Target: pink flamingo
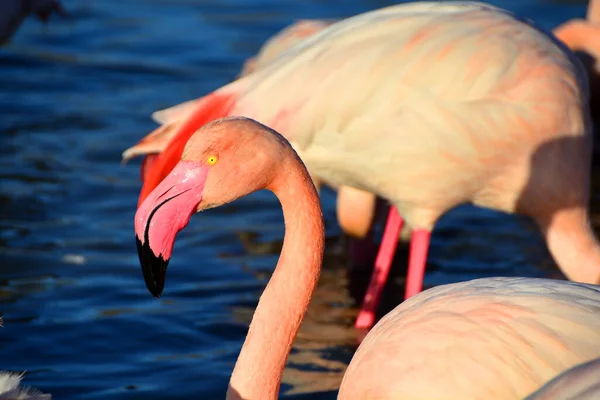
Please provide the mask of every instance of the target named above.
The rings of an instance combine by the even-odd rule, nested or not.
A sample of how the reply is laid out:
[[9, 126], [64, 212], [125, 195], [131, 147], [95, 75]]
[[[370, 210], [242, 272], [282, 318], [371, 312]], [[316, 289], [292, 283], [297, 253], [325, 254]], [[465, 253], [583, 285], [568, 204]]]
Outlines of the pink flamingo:
[[595, 359], [575, 366], [557, 376], [547, 383], [537, 391], [526, 398], [525, 400], [592, 400], [600, 398], [600, 358]]
[[[600, 57], [600, 0], [591, 0], [588, 5], [587, 20], [576, 19], [568, 21], [554, 29], [553, 33], [572, 50], [578, 53], [586, 66], [590, 79], [590, 92], [595, 119], [600, 113], [594, 105], [598, 102], [597, 97], [600, 90], [600, 65], [598, 61]], [[338, 202], [337, 206], [338, 220], [345, 232], [360, 238], [364, 237], [371, 228], [375, 211], [376, 196], [374, 194], [347, 187], [338, 190]]]
[[[345, 374], [339, 393], [339, 399], [432, 398], [522, 398], [565, 369], [600, 355], [600, 286], [543, 279], [511, 278], [489, 278], [436, 287], [419, 294], [404, 302], [382, 319], [367, 335], [354, 356]], [[162, 294], [168, 265], [177, 233], [185, 227], [194, 213], [219, 206], [261, 189], [271, 190], [281, 202], [286, 228], [282, 251], [274, 272], [260, 299], [231, 378], [227, 395], [227, 399], [264, 400], [277, 399], [284, 366], [318, 281], [324, 251], [324, 227], [318, 194], [300, 158], [281, 135], [256, 121], [241, 117], [230, 117], [205, 124], [187, 141], [181, 160], [147, 197], [136, 212], [134, 224], [139, 256], [147, 288], [156, 298]]]
[[392, 208], [367, 297], [356, 324], [360, 327], [372, 327], [382, 285], [389, 270], [403, 219], [412, 230], [407, 287], [407, 297], [421, 290], [431, 230], [439, 217], [449, 209], [466, 202], [510, 213], [518, 212], [532, 217], [537, 223], [557, 264], [570, 280], [592, 283], [600, 281], [600, 247], [590, 228], [587, 213], [591, 135], [584, 72], [562, 44], [508, 12], [480, 3], [448, 3], [420, 2], [393, 6], [344, 20], [303, 41], [260, 70], [227, 85], [196, 101], [194, 111], [178, 127], [166, 149], [158, 155], [144, 182], [139, 200], [144, 200], [176, 164], [189, 137], [202, 124], [227, 115], [246, 115], [285, 133], [313, 176], [333, 187], [350, 186], [390, 200]]
[[15, 32], [21, 24], [24, 19], [30, 14], [35, 14], [41, 21], [46, 22], [54, 11], [63, 16], [67, 15], [65, 10], [57, 0], [3, 0], [0, 4], [0, 44], [5, 44]]

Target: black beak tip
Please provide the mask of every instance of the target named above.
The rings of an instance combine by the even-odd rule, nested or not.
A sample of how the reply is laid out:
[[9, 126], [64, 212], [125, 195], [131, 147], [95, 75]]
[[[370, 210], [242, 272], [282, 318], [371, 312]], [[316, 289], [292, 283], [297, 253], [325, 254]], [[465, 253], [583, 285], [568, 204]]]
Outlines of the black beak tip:
[[166, 270], [170, 259], [164, 260], [161, 253], [157, 258], [150, 248], [148, 241], [143, 244], [136, 234], [136, 242], [141, 266], [146, 286], [152, 295], [156, 298], [161, 298], [165, 284]]

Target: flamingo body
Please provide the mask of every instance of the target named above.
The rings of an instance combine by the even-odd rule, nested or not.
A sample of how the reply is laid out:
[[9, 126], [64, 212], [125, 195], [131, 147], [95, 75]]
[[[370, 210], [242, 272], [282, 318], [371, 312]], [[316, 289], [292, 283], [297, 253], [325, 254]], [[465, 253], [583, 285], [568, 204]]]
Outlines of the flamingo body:
[[600, 286], [542, 279], [516, 278], [484, 278], [429, 289], [407, 300], [387, 315], [374, 327], [361, 344], [349, 366], [341, 386], [339, 399], [390, 399], [394, 398], [427, 399], [521, 399], [561, 372], [577, 364], [600, 356]]
[[[587, 213], [591, 142], [586, 75], [580, 62], [564, 46], [530, 24], [496, 8], [479, 3], [422, 3], [398, 5], [352, 17], [333, 25], [290, 49], [264, 68], [217, 91], [237, 97], [231, 115], [246, 115], [284, 132], [311, 172], [332, 187], [349, 186], [376, 194], [391, 201], [410, 228], [430, 231], [439, 217], [448, 210], [465, 202], [506, 212], [519, 212], [535, 218], [556, 261], [570, 279], [586, 282], [600, 282], [600, 249], [590, 229]], [[586, 254], [584, 260], [560, 250], [565, 239]], [[272, 98], [276, 90], [278, 101], [261, 104], [263, 99]]]
[[[309, 168], [335, 188], [344, 184], [380, 194], [394, 203], [411, 226], [430, 228], [440, 212], [468, 200], [477, 194], [486, 175], [498, 174], [500, 152], [519, 145], [510, 135], [535, 141], [534, 146], [548, 139], [556, 122], [541, 114], [561, 106], [579, 106], [585, 101], [577, 90], [550, 102], [547, 109], [538, 103], [554, 90], [579, 87], [578, 74], [567, 53], [537, 30], [505, 13], [484, 5], [470, 3], [451, 5], [424, 2], [399, 5], [349, 18], [310, 38], [281, 56], [265, 69], [225, 87], [224, 91], [235, 91], [237, 98], [232, 115], [247, 115], [283, 131]], [[516, 209], [515, 193], [525, 185], [525, 177], [515, 177], [501, 186], [510, 194], [494, 201], [496, 207], [512, 211]], [[255, 107], [277, 89], [281, 91], [278, 102], [268, 106]], [[425, 162], [423, 153], [442, 156]], [[582, 136], [583, 127], [577, 127], [571, 135]], [[531, 146], [518, 152], [529, 157]], [[500, 121], [513, 124], [508, 128], [500, 128]], [[487, 45], [482, 49], [479, 45], [487, 39]]]

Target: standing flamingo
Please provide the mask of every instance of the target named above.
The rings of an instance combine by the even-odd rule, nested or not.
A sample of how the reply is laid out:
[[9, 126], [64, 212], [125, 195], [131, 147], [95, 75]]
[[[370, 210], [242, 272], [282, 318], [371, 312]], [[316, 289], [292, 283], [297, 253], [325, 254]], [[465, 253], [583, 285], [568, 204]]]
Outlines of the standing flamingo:
[[[512, 278], [488, 278], [437, 287], [426, 291], [404, 302], [380, 321], [366, 337], [353, 357], [342, 382], [339, 399], [438, 398], [489, 398], [518, 399], [530, 393], [561, 371], [600, 355], [600, 286], [542, 279]], [[136, 212], [134, 224], [140, 261], [147, 288], [156, 298], [162, 294], [168, 265], [177, 233], [185, 227], [194, 213], [224, 204], [261, 189], [271, 190], [281, 202], [286, 228], [282, 251], [274, 272], [260, 299], [232, 375], [227, 395], [227, 399], [264, 400], [277, 399], [284, 366], [318, 281], [324, 251], [324, 225], [317, 192], [302, 161], [283, 137], [268, 127], [247, 118], [229, 117], [206, 124], [191, 137], [184, 148], [181, 160], [148, 196]]]
[[61, 15], [66, 15], [66, 12], [57, 0], [2, 0], [0, 3], [0, 44], [6, 44], [18, 28], [26, 17], [30, 14], [35, 14], [41, 21], [46, 22], [52, 13], [56, 12]]
[[575, 366], [555, 377], [541, 388], [524, 400], [595, 400], [600, 399], [600, 358], [595, 359]]
[[536, 221], [557, 264], [570, 280], [594, 283], [600, 281], [600, 247], [590, 227], [588, 211], [591, 133], [585, 75], [580, 63], [560, 42], [510, 13], [482, 3], [448, 3], [422, 2], [398, 5], [362, 14], [335, 24], [290, 49], [267, 66], [212, 93], [196, 102], [194, 111], [179, 126], [167, 148], [158, 155], [143, 184], [140, 199], [146, 198], [178, 161], [187, 140], [204, 123], [226, 115], [246, 115], [284, 133], [312, 173], [331, 187], [350, 186], [385, 197], [394, 205], [387, 229], [390, 240], [381, 242], [386, 255], [383, 272], [376, 270], [371, 282], [375, 295], [366, 299], [356, 324], [361, 327], [372, 327], [382, 284], [391, 263], [403, 217], [412, 229], [407, 285], [407, 296], [421, 291], [431, 230], [439, 217], [451, 208], [467, 202], [497, 210], [528, 215]]

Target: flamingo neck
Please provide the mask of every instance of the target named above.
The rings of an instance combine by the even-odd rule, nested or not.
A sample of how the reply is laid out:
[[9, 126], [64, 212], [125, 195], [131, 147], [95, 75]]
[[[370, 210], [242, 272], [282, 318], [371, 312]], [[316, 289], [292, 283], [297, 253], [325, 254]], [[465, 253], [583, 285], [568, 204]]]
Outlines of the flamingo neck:
[[554, 213], [552, 217], [540, 223], [542, 231], [545, 236], [548, 247], [553, 257], [563, 272], [570, 280], [579, 282], [600, 284], [600, 246], [591, 228], [588, 214], [582, 206], [576, 208], [564, 209]]
[[268, 189], [272, 190], [280, 200], [283, 210], [286, 231], [280, 258], [273, 274], [260, 299], [249, 328], [247, 336], [234, 369], [227, 394], [227, 399], [262, 400], [277, 399], [281, 380], [286, 361], [317, 284], [320, 273], [324, 246], [324, 225], [318, 195], [307, 172], [294, 156], [294, 160], [282, 166], [281, 171]]

